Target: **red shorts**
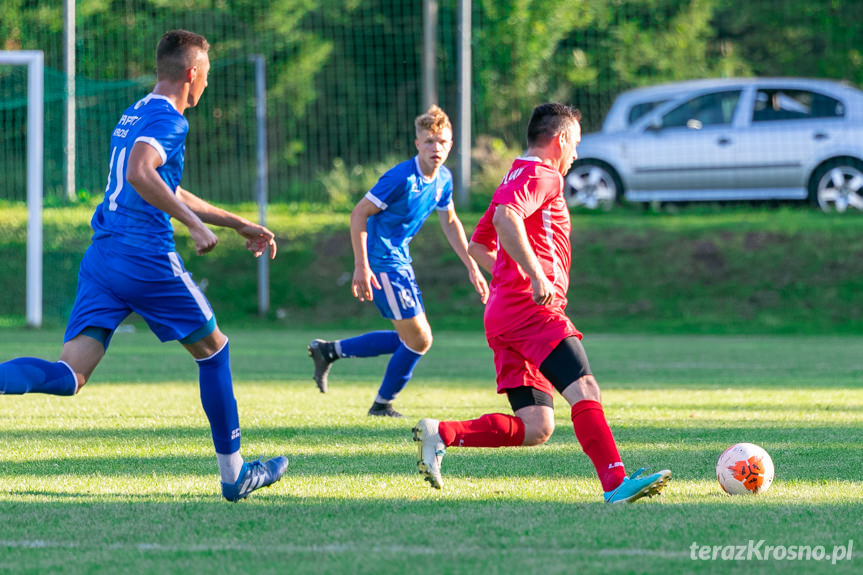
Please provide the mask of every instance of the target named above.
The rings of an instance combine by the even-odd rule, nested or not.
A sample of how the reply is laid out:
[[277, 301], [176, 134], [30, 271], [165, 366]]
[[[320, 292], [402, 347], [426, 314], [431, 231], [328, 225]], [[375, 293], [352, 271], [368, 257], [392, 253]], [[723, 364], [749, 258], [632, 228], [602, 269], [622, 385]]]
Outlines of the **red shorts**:
[[553, 385], [540, 373], [539, 366], [563, 339], [574, 336], [582, 340], [582, 335], [565, 315], [537, 315], [528, 323], [510, 332], [488, 337], [488, 343], [493, 352], [496, 372], [498, 393], [504, 393], [506, 389], [529, 386], [553, 395]]

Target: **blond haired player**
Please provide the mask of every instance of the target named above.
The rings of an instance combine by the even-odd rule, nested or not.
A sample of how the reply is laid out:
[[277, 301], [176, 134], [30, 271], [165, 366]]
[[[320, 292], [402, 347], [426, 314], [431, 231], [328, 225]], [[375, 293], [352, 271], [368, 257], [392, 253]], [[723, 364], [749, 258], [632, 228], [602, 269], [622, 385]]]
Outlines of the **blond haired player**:
[[307, 349], [314, 362], [314, 378], [321, 392], [327, 392], [329, 369], [338, 358], [391, 355], [382, 383], [368, 414], [374, 416], [402, 417], [392, 406], [392, 401], [408, 382], [417, 363], [432, 345], [432, 335], [412, 266], [409, 243], [432, 212], [437, 210], [442, 228], [450, 244], [467, 269], [468, 276], [484, 303], [488, 296], [488, 286], [476, 263], [468, 254], [466, 237], [452, 201], [452, 175], [444, 165], [452, 146], [452, 125], [447, 115], [436, 105], [415, 119], [417, 155], [387, 171], [353, 209], [350, 221], [351, 238], [355, 265], [351, 287], [352, 295], [362, 301], [374, 301], [382, 316], [392, 322], [393, 330], [377, 331], [338, 341], [313, 340]]

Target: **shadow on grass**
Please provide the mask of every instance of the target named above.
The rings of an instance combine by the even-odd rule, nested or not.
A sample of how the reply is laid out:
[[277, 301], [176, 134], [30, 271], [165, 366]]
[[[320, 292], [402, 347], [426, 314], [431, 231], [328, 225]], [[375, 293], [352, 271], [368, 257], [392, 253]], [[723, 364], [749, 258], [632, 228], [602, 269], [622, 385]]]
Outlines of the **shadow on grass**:
[[[780, 481], [859, 481], [859, 469], [849, 458], [849, 445], [863, 444], [863, 429], [849, 425], [824, 427], [759, 429], [756, 434], [749, 428], [700, 428], [689, 430], [628, 427], [617, 430], [616, 436], [623, 460], [631, 471], [642, 465], [657, 469], [668, 467], [681, 479], [712, 480], [715, 476], [715, 462], [724, 447], [745, 440], [760, 444], [771, 453]], [[268, 457], [285, 454], [291, 459], [291, 474], [322, 475], [411, 474], [415, 472], [416, 450], [408, 427], [314, 426], [301, 428], [244, 428], [245, 445], [243, 452], [247, 458]], [[559, 429], [549, 443], [541, 447], [489, 449], [450, 448], [444, 462], [444, 475], [483, 478], [556, 478], [595, 477], [593, 469], [570, 430]], [[130, 456], [41, 457], [30, 461], [0, 461], [0, 475], [119, 475], [123, 476], [193, 474], [210, 475], [216, 467], [212, 456], [145, 455], [140, 457]], [[85, 445], [122, 445], [124, 449], [133, 448], [156, 451], [176, 445], [211, 446], [207, 428], [176, 427], [156, 430], [126, 429], [96, 430], [91, 429], [10, 431], [3, 433], [6, 445], [72, 442]], [[276, 453], [258, 453], [256, 444], [265, 440]], [[337, 453], [317, 453], [322, 448]]]

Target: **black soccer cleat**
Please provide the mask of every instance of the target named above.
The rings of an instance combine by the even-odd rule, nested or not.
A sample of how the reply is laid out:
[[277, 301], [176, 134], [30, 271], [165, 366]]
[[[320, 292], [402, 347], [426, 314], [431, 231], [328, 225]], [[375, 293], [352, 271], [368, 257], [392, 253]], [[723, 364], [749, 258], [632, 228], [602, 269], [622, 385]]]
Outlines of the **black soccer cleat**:
[[321, 393], [326, 393], [328, 389], [328, 374], [332, 364], [338, 357], [335, 353], [334, 347], [332, 343], [320, 339], [316, 339], [311, 341], [308, 347], [308, 353], [314, 363], [314, 372], [313, 377]]
[[389, 417], [398, 418], [404, 417], [400, 413], [393, 409], [392, 404], [388, 402], [384, 403], [374, 402], [368, 413], [369, 416]]

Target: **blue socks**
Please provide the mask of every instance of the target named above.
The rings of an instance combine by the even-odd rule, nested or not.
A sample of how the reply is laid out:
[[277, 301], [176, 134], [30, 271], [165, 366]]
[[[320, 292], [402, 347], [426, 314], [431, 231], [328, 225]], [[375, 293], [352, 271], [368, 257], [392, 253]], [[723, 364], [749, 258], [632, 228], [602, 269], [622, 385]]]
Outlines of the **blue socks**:
[[392, 354], [385, 373], [376, 401], [383, 403], [391, 402], [406, 385], [413, 373], [414, 368], [423, 355], [408, 348], [400, 339], [396, 331], [375, 331], [358, 336], [333, 342], [335, 355], [339, 357], [372, 357], [382, 355]]
[[337, 341], [335, 343], [337, 353], [341, 357], [372, 357], [380, 355], [391, 354], [397, 350], [401, 342], [396, 331], [374, 331], [359, 336]]
[[222, 454], [232, 454], [240, 449], [240, 431], [237, 405], [233, 393], [229, 351], [229, 344], [227, 340], [222, 349], [212, 356], [202, 360], [196, 360], [199, 367], [199, 379], [200, 393], [202, 405], [210, 424], [215, 451]]
[[412, 376], [414, 368], [423, 355], [408, 348], [407, 346], [400, 342], [400, 344], [393, 354], [391, 359], [388, 364], [383, 380], [378, 393], [377, 401], [383, 400], [386, 402], [392, 401], [396, 396], [406, 385]]
[[77, 378], [70, 366], [63, 362], [51, 362], [41, 359], [29, 357], [21, 357], [0, 364], [0, 394], [11, 394], [42, 393], [55, 395], [70, 396], [75, 394], [77, 387]]

